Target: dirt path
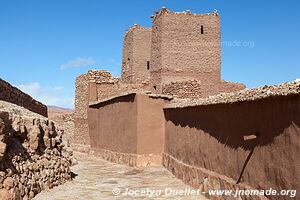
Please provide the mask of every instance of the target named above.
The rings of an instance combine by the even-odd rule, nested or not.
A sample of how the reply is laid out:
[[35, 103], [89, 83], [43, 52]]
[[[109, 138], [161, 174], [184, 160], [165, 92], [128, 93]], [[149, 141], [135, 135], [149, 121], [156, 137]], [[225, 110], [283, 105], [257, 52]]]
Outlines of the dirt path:
[[[202, 200], [207, 199], [200, 195], [169, 195], [170, 192], [178, 192], [178, 190], [186, 190], [187, 193], [192, 188], [186, 185], [181, 181], [177, 179], [169, 172], [162, 167], [133, 168], [108, 162], [85, 154], [76, 153], [75, 155], [78, 160], [78, 165], [72, 167], [72, 171], [78, 175], [74, 180], [63, 185], [56, 187], [49, 191], [43, 192], [37, 195], [34, 200], [94, 200], [104, 199], [106, 200], [115, 199], [153, 199], [157, 200], [164, 199], [198, 199]], [[146, 195], [123, 195], [127, 189], [136, 192], [140, 192], [144, 191]], [[150, 190], [156, 194], [150, 195]], [[113, 193], [120, 193], [121, 194], [115, 195]]]

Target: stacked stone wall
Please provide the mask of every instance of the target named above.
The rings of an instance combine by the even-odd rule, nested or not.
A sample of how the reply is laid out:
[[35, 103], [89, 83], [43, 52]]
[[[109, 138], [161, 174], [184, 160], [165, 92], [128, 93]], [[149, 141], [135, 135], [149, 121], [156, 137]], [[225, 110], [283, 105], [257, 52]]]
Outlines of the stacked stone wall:
[[17, 114], [12, 112], [0, 111], [0, 199], [4, 200], [21, 199], [26, 200], [31, 199], [41, 191], [50, 189], [72, 179], [70, 168], [72, 161], [72, 151], [68, 150], [62, 140], [64, 130], [57, 126], [54, 122], [50, 121], [46, 118], [40, 117], [31, 117], [22, 115], [22, 112]]
[[0, 100], [9, 102], [23, 107], [31, 111], [47, 117], [47, 106], [36, 100], [32, 98], [32, 97], [13, 86], [7, 82], [1, 79], [0, 80]]

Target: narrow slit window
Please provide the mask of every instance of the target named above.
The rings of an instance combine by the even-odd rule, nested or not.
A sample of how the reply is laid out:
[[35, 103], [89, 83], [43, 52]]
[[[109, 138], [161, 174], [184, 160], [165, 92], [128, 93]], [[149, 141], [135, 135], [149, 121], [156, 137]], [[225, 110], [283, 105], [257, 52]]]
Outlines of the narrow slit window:
[[202, 24], [201, 27], [201, 34], [204, 34], [204, 29]]
[[153, 86], [154, 90], [156, 90], [156, 86]]
[[150, 68], [150, 63], [151, 62], [147, 61], [147, 70], [151, 69]]

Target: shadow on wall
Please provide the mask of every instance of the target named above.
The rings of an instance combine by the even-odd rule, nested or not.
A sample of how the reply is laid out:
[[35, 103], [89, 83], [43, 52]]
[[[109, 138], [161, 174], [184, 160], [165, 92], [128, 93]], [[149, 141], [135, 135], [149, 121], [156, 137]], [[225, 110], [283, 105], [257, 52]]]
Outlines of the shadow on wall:
[[[290, 127], [293, 123], [300, 128], [300, 114], [299, 96], [297, 101], [293, 100], [286, 104], [281, 103], [288, 97], [273, 97], [257, 101], [242, 102], [224, 105], [225, 104], [209, 105], [201, 106], [197, 108], [193, 107], [171, 109], [165, 112], [166, 120], [171, 121], [177, 126], [193, 128], [203, 131], [216, 139], [225, 146], [236, 149], [240, 147], [246, 150], [250, 150], [257, 146], [262, 146], [270, 144], [275, 137], [283, 133], [286, 128]], [[244, 140], [244, 136], [250, 136], [252, 135], [258, 135], [257, 139]]]
[[130, 103], [134, 102], [135, 94], [134, 92], [133, 94], [125, 96], [119, 96], [115, 98], [111, 98], [106, 101], [107, 100], [104, 100], [101, 102], [97, 104], [89, 106], [91, 108], [95, 108], [97, 109], [101, 107], [105, 107], [105, 106], [117, 103], [126, 102], [124, 103], [128, 102], [132, 102]]
[[[300, 189], [300, 172], [299, 170], [300, 162], [297, 158], [300, 152], [300, 95], [291, 95], [290, 96], [272, 97], [255, 101], [242, 102], [230, 104], [204, 105], [204, 106], [165, 109], [166, 123], [166, 135], [165, 152], [171, 155], [177, 159], [187, 164], [198, 167], [202, 167], [233, 179], [238, 183], [244, 182], [255, 188], [262, 189], [270, 188], [285, 189]], [[258, 135], [257, 139], [244, 140], [244, 136], [248, 136]]]

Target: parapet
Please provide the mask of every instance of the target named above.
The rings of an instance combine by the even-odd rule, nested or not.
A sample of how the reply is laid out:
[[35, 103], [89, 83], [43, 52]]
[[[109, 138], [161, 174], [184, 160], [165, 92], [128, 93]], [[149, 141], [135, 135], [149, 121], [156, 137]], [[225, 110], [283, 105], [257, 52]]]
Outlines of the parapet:
[[113, 77], [109, 71], [105, 70], [89, 70], [87, 75], [88, 75], [89, 82], [103, 83], [107, 83], [111, 84], [115, 83], [119, 81], [119, 78]]
[[158, 18], [162, 15], [166, 13], [170, 14], [183, 15], [192, 15], [196, 16], [200, 15], [205, 16], [205, 15], [212, 16], [219, 16], [218, 12], [215, 8], [214, 12], [210, 13], [203, 13], [199, 14], [197, 13], [193, 13], [189, 10], [187, 10], [180, 12], [176, 12], [169, 10], [165, 7], [163, 5], [162, 9], [159, 10], [154, 13], [156, 14], [150, 17], [154, 19], [153, 20], [157, 19]]
[[137, 24], [135, 24], [132, 26], [126, 31], [125, 36], [126, 38], [127, 33], [131, 32], [135, 30], [152, 31], [151, 30], [153, 29], [150, 27], [143, 27]]
[[285, 96], [296, 95], [300, 95], [300, 80], [295, 80], [297, 81], [284, 83], [277, 85], [269, 86], [265, 86], [252, 89], [245, 89], [237, 92], [227, 93], [223, 93], [216, 95], [210, 96], [207, 98], [193, 99], [195, 100], [187, 99], [179, 100], [175, 102], [169, 104], [164, 107], [167, 108], [179, 108], [188, 107], [201, 106], [219, 104], [227, 104], [248, 101], [256, 101], [262, 99], [273, 97]]

